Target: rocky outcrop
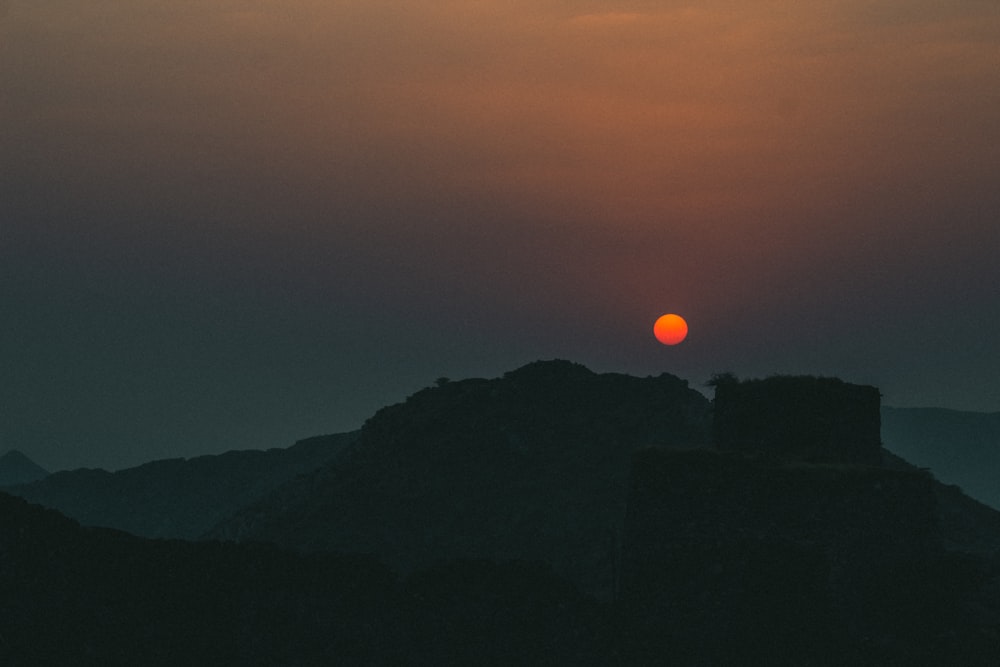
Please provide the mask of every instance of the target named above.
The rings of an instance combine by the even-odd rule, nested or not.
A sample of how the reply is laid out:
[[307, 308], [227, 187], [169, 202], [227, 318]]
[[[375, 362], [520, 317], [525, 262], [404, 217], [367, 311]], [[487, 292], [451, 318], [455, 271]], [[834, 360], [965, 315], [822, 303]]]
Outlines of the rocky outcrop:
[[784, 462], [766, 458], [703, 451], [679, 452], [648, 450], [636, 454], [632, 471], [626, 527], [625, 587], [636, 587], [647, 564], [664, 561], [690, 546], [752, 541], [784, 541], [810, 548], [821, 554], [836, 585], [848, 586], [866, 571], [888, 563], [901, 563], [917, 558], [937, 557], [941, 549], [932, 479], [928, 474], [859, 466], [821, 465]]
[[847, 383], [835, 378], [820, 378], [808, 376], [780, 376], [742, 381], [725, 376], [715, 380], [714, 421], [715, 442], [719, 449], [743, 452], [764, 452], [784, 458], [815, 462], [879, 465], [880, 460], [880, 392], [874, 387]]
[[[944, 551], [932, 478], [927, 473], [865, 466], [808, 464], [728, 452], [646, 450], [634, 456], [623, 549], [622, 604], [648, 650], [669, 650], [684, 664], [886, 664], [881, 660], [948, 661], [966, 653], [989, 656], [996, 629], [997, 598], [983, 597], [982, 587], [997, 579], [993, 564]], [[954, 664], [990, 664], [960, 658]]]

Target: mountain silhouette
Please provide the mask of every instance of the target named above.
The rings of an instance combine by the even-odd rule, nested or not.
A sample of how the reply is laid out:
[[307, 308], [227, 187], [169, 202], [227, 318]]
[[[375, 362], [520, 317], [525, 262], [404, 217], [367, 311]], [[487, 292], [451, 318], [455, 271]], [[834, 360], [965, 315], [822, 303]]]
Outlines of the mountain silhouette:
[[[935, 496], [940, 535], [943, 547], [951, 552], [972, 554], [984, 557], [991, 557], [995, 554], [1000, 554], [1000, 511], [982, 503], [964, 493], [958, 486], [943, 483], [935, 478], [932, 481], [932, 489]], [[927, 472], [927, 468], [915, 466], [886, 449], [882, 449], [882, 466], [888, 469]]]
[[931, 469], [940, 481], [961, 487], [965, 493], [996, 509], [1000, 509], [1000, 486], [997, 482], [1000, 477], [1000, 413], [982, 413], [933, 408], [905, 408], [883, 407], [882, 412], [882, 438], [885, 447], [915, 465]]
[[0, 487], [31, 482], [42, 479], [50, 473], [38, 465], [17, 449], [9, 451], [0, 457]]
[[329, 553], [304, 555], [261, 544], [246, 545], [145, 539], [110, 529], [86, 528], [54, 511], [0, 492], [0, 664], [16, 667], [71, 665], [82, 667], [170, 666], [377, 665], [511, 664], [538, 665], [603, 665], [609, 656], [598, 643], [601, 617], [593, 604], [545, 567], [536, 564], [471, 561], [443, 564], [402, 581], [371, 557]]
[[[845, 665], [958, 665], [984, 667], [1000, 664], [1000, 514], [878, 446], [878, 392], [834, 379], [785, 377], [730, 385], [711, 402], [678, 378], [600, 374], [558, 359], [530, 364], [495, 379], [443, 381], [375, 414], [358, 433], [328, 436], [283, 450], [149, 464], [120, 477], [101, 471], [76, 471], [89, 499], [103, 483], [142, 507], [140, 524], [164, 516], [164, 498], [207, 516], [237, 504], [233, 487], [265, 494], [217, 525], [207, 536], [239, 541], [146, 539], [108, 528], [86, 527], [58, 513], [0, 492], [0, 664], [377, 665]], [[312, 472], [289, 477], [292, 455], [311, 460]], [[156, 502], [144, 500], [135, 488], [152, 483]], [[726, 414], [721, 430], [712, 427], [719, 409]], [[204, 488], [213, 478], [224, 489], [213, 494]], [[285, 471], [268, 478], [265, 462]], [[173, 476], [191, 474], [187, 487]]]
[[115, 472], [91, 469], [58, 472], [34, 482], [8, 487], [4, 491], [61, 512], [85, 525], [115, 528], [143, 537], [195, 539], [218, 522], [296, 476], [310, 472], [337, 457], [357, 439], [357, 432], [308, 438], [284, 449], [234, 451], [188, 459], [166, 459]]
[[619, 637], [629, 664], [659, 664], [704, 665], [991, 665], [1000, 660], [1000, 569], [995, 552], [983, 558], [943, 547], [929, 474], [921, 471], [899, 471], [870, 466], [806, 464], [732, 453], [650, 450], [636, 453], [623, 552], [623, 583], [616, 614], [628, 638]]
[[556, 360], [531, 363], [499, 378], [441, 382], [375, 414], [361, 429], [359, 444], [345, 456], [279, 490], [222, 523], [209, 534], [212, 538], [267, 541], [303, 550], [330, 549], [371, 553], [404, 573], [446, 558], [473, 558], [542, 560], [589, 592], [609, 597], [614, 588], [631, 453], [644, 446], [707, 447], [710, 441], [710, 402], [683, 380], [668, 374], [643, 378], [617, 374], [597, 374], [578, 364]]

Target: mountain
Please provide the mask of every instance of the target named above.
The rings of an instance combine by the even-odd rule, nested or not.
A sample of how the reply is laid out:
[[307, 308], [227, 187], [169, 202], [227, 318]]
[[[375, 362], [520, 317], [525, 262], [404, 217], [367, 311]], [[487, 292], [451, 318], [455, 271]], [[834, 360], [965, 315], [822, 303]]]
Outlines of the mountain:
[[357, 432], [308, 438], [284, 449], [232, 451], [223, 454], [184, 459], [162, 460], [115, 472], [91, 469], [58, 472], [37, 481], [4, 488], [7, 492], [61, 512], [85, 525], [115, 528], [143, 537], [194, 539], [222, 520], [286, 482], [326, 464], [343, 453], [358, 438]]
[[42, 479], [49, 475], [47, 471], [32, 461], [24, 454], [17, 450], [10, 450], [0, 457], [0, 487], [4, 486], [27, 483]]
[[[957, 486], [943, 483], [933, 477], [932, 487], [935, 498], [942, 546], [949, 551], [987, 557], [1000, 554], [1000, 511], [982, 503], [966, 494]], [[892, 470], [919, 471], [927, 472], [928, 469], [915, 466], [883, 448], [882, 467]]]
[[382, 409], [363, 425], [358, 446], [328, 465], [285, 486], [214, 528], [210, 538], [268, 541], [300, 550], [349, 550], [372, 554], [405, 573], [442, 559], [461, 558], [542, 560], [587, 591], [610, 598], [615, 586], [621, 527], [625, 509], [627, 480], [632, 452], [644, 446], [707, 447], [711, 441], [709, 401], [672, 374], [641, 378], [618, 374], [597, 374], [578, 364], [557, 360], [532, 363], [498, 378], [444, 382], [416, 393], [401, 404]]
[[624, 538], [620, 618], [633, 634], [625, 649], [634, 657], [623, 664], [658, 664], [667, 655], [667, 664], [694, 665], [996, 665], [1000, 659], [1000, 563], [995, 552], [982, 558], [944, 542], [933, 479], [926, 471], [853, 464], [818, 464], [755, 453], [718, 450], [674, 451], [660, 449], [638, 452], [633, 462]]
[[884, 447], [916, 466], [929, 468], [941, 482], [959, 486], [966, 494], [996, 509], [1000, 509], [1000, 485], [996, 484], [1000, 476], [1000, 413], [982, 413], [933, 408], [903, 408], [883, 407], [882, 412], [882, 438]]
[[452, 664], [607, 665], [594, 638], [600, 633], [595, 605], [541, 565], [470, 562], [443, 564], [402, 581], [373, 558], [340, 554], [296, 554], [265, 545], [241, 545], [143, 539], [114, 530], [84, 527], [59, 514], [0, 492], [0, 664], [12, 667], [59, 665], [97, 667], [143, 665], [242, 666], [360, 664], [369, 665], [437, 665]]
[[[0, 492], [0, 665], [301, 665], [344, 664], [401, 665], [769, 665], [956, 665], [984, 667], [1000, 664], [1000, 514], [887, 451], [879, 451], [879, 392], [831, 379], [800, 377], [729, 383], [712, 404], [677, 378], [597, 374], [567, 361], [536, 362], [492, 380], [443, 381], [377, 413], [327, 462], [274, 488], [210, 532], [240, 542], [151, 540], [106, 528], [85, 527], [55, 512]], [[712, 412], [729, 416], [712, 439]], [[214, 458], [219, 481], [233, 471]], [[86, 485], [106, 483], [113, 476], [103, 472]], [[186, 503], [176, 485], [167, 495]]]

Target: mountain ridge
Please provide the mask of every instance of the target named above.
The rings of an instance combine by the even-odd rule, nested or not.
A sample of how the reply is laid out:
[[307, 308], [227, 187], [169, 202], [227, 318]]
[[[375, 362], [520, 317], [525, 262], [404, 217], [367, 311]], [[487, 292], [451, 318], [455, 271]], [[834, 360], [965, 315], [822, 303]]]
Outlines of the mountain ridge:
[[265, 450], [233, 450], [222, 454], [159, 460], [115, 472], [88, 468], [54, 473], [34, 482], [6, 487], [4, 491], [61, 512], [85, 525], [118, 529], [141, 537], [195, 539], [216, 523], [296, 476], [306, 473], [338, 456], [356, 441], [357, 432], [304, 438], [290, 447]]
[[706, 447], [710, 444], [709, 401], [685, 381], [667, 373], [641, 378], [612, 373], [598, 374], [563, 359], [530, 363], [492, 380], [476, 379], [446, 382], [417, 392], [403, 402], [380, 410], [362, 426], [359, 444], [348, 455], [281, 489], [218, 525], [205, 536], [214, 539], [263, 540], [303, 550], [351, 548], [374, 554], [406, 573], [441, 558], [484, 557], [543, 560], [587, 591], [612, 595], [614, 572], [631, 453], [642, 446]]
[[[345, 441], [329, 461], [279, 484], [208, 533], [206, 541], [150, 540], [107, 528], [87, 528], [55, 512], [0, 493], [0, 587], [9, 594], [0, 610], [0, 663], [11, 664], [218, 664], [645, 664], [889, 665], [996, 665], [1000, 650], [1000, 514], [882, 448], [877, 461], [823, 456], [822, 443], [841, 449], [837, 405], [791, 401], [797, 382], [822, 394], [829, 383], [796, 377], [746, 385], [749, 391], [779, 403], [751, 416], [737, 409], [731, 428], [757, 424], [734, 450], [713, 440], [712, 404], [678, 377], [597, 374], [577, 364], [555, 360], [529, 364], [497, 378], [439, 382], [377, 413]], [[270, 460], [263, 451], [249, 456], [159, 462], [143, 472], [212, 470], [211, 464]], [[877, 447], [878, 407], [867, 401], [857, 424]], [[113, 473], [90, 470], [90, 485], [123, 487]], [[813, 438], [807, 448], [784, 448], [783, 439]], [[60, 643], [46, 641], [53, 626], [62, 629]]]

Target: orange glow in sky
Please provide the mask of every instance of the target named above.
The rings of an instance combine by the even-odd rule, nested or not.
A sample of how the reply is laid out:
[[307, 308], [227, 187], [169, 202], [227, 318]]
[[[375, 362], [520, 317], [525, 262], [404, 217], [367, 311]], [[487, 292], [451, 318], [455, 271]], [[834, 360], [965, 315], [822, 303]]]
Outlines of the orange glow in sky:
[[655, 323], [653, 330], [656, 337], [663, 345], [675, 345], [681, 342], [686, 338], [688, 331], [688, 326], [685, 320], [681, 316], [674, 314], [666, 314], [658, 318]]
[[[698, 382], [724, 370], [746, 377], [782, 373], [825, 375], [881, 387], [889, 404], [1000, 411], [1000, 352], [982, 332], [999, 330], [1000, 243], [1000, 2], [988, 0], [703, 0], [699, 2], [636, 0], [237, 0], [99, 2], [0, 0], [0, 313], [0, 347], [20, 350], [14, 369], [5, 364], [2, 404], [19, 401], [0, 422], [0, 442], [16, 442], [48, 468], [139, 465], [153, 456], [134, 447], [134, 433], [158, 433], [163, 455], [179, 442], [215, 441], [206, 433], [230, 433], [226, 448], [270, 448], [308, 433], [352, 430], [420, 378], [490, 376], [535, 359], [566, 358], [596, 369], [639, 374], [666, 371]], [[649, 338], [649, 321], [669, 308], [695, 319], [697, 339], [669, 358]], [[40, 389], [50, 377], [61, 377], [59, 403], [75, 406], [58, 431], [39, 431], [52, 417]], [[210, 386], [232, 404], [201, 400], [202, 416], [181, 409], [173, 432], [160, 428], [163, 405], [186, 406]], [[676, 346], [687, 332], [680, 317], [674, 327], [657, 326], [657, 341]], [[139, 398], [119, 436], [105, 432]], [[257, 429], [258, 412], [290, 431]], [[246, 378], [257, 394], [223, 391]], [[272, 412], [278, 394], [289, 413]]]

